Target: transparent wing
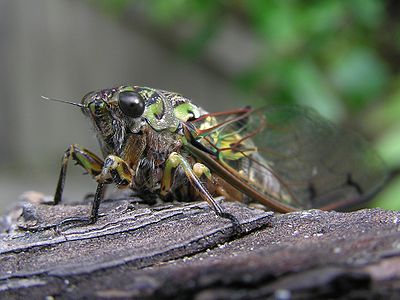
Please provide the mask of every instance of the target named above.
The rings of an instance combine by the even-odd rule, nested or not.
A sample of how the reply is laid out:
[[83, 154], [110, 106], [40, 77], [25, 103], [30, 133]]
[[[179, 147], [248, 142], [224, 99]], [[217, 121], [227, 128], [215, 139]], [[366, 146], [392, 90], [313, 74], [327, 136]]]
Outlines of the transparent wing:
[[264, 195], [266, 200], [271, 199], [299, 208], [314, 208], [337, 209], [364, 201], [374, 194], [384, 182], [386, 174], [383, 162], [380, 158], [361, 137], [354, 133], [341, 129], [323, 118], [312, 109], [296, 106], [285, 107], [277, 106], [254, 110], [246, 109], [224, 113], [209, 114], [192, 123], [198, 128], [196, 138], [219, 163], [224, 168], [238, 180], [250, 186]]

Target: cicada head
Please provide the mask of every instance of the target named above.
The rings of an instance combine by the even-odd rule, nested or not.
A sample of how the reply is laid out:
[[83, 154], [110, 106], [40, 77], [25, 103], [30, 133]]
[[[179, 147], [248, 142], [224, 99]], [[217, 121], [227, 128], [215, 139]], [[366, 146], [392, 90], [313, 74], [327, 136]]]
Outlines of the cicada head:
[[179, 121], [175, 115], [170, 100], [164, 95], [163, 91], [153, 89], [145, 87], [129, 86], [121, 86], [114, 88], [106, 89], [89, 93], [84, 96], [82, 100], [82, 112], [91, 119], [100, 140], [101, 144], [116, 153], [121, 151], [128, 136], [135, 134], [142, 134], [149, 127], [154, 130], [159, 131], [168, 129], [173, 130], [177, 128]]
[[131, 90], [125, 90], [124, 87], [118, 87], [116, 88], [106, 89], [89, 93], [84, 96], [82, 100], [82, 112], [91, 119], [97, 132], [105, 137], [115, 134], [116, 130], [115, 125], [122, 122], [124, 127], [129, 126], [130, 131], [137, 133], [140, 129], [141, 121], [145, 106], [144, 98], [143, 100], [139, 94]]
[[162, 131], [167, 130], [174, 133], [181, 128], [180, 124], [189, 120], [198, 118], [204, 111], [195, 105], [188, 99], [176, 93], [146, 87], [132, 86], [123, 86], [91, 92], [86, 94], [80, 103], [46, 97], [42, 96], [43, 99], [65, 103], [80, 107], [83, 113], [91, 119], [94, 128], [97, 134], [104, 155], [113, 153], [119, 155], [123, 152], [126, 143], [129, 138], [134, 138], [135, 135], [142, 135], [150, 130], [157, 131]]

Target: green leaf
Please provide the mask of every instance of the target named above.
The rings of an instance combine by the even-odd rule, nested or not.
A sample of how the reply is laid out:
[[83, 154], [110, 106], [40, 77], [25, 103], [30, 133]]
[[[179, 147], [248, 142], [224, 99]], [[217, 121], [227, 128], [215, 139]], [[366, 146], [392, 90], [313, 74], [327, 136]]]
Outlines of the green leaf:
[[380, 153], [387, 164], [391, 166], [400, 165], [400, 123], [398, 123], [384, 133], [382, 135], [378, 141], [377, 144]]
[[324, 116], [332, 120], [340, 120], [343, 116], [344, 111], [340, 101], [336, 96], [332, 89], [329, 86], [324, 75], [312, 61], [308, 60], [303, 60], [293, 67], [290, 74], [288, 74], [287, 83], [293, 97], [297, 103], [315, 108], [317, 110]]
[[381, 93], [382, 93], [388, 79], [388, 72], [386, 66], [374, 52], [368, 48], [352, 48], [347, 51], [337, 56], [331, 67], [331, 76], [333, 83], [341, 93], [345, 95], [349, 102], [350, 106], [355, 107], [363, 106], [364, 104], [373, 100]]
[[369, 204], [369, 207], [380, 207], [385, 209], [398, 210], [400, 209], [400, 203], [399, 199], [400, 191], [400, 178], [399, 178], [393, 182], [387, 187], [386, 187], [382, 193], [378, 195], [376, 199], [374, 199], [374, 201]]
[[381, 101], [379, 106], [374, 107], [374, 109], [369, 111], [364, 121], [365, 126], [369, 132], [376, 132], [378, 133], [400, 124], [400, 77], [396, 81], [394, 77], [391, 81], [393, 86], [393, 91], [386, 93], [388, 94], [383, 101]]
[[376, 0], [353, 0], [351, 1], [347, 1], [346, 5], [347, 4], [356, 18], [357, 22], [367, 27], [372, 28], [382, 23], [384, 4], [383, 6], [384, 1]]

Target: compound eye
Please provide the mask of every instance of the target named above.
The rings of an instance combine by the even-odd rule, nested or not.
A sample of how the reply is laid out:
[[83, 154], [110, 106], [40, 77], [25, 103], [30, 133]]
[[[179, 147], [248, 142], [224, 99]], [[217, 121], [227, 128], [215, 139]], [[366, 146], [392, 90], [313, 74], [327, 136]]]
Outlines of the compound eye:
[[101, 101], [91, 101], [88, 105], [89, 108], [91, 112], [94, 116], [99, 116], [104, 115], [107, 111], [107, 106], [105, 102]]
[[119, 106], [123, 113], [128, 116], [134, 118], [140, 117], [143, 114], [145, 107], [144, 99], [137, 93], [132, 91], [124, 91], [119, 94], [118, 99]]

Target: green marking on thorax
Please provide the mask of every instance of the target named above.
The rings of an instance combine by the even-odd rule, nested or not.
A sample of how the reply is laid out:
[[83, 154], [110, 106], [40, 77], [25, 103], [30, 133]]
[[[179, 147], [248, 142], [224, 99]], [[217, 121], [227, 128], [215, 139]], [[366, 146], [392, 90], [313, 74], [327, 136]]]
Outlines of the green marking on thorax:
[[192, 103], [187, 102], [179, 105], [174, 108], [174, 113], [177, 118], [184, 122], [186, 122], [194, 113], [194, 117], [199, 117], [200, 113], [198, 107], [192, 104]]
[[163, 113], [163, 104], [161, 99], [157, 99], [157, 101], [153, 104], [147, 107], [147, 113], [151, 113], [153, 116], [157, 115], [161, 115], [159, 114]]

